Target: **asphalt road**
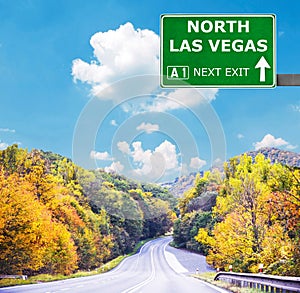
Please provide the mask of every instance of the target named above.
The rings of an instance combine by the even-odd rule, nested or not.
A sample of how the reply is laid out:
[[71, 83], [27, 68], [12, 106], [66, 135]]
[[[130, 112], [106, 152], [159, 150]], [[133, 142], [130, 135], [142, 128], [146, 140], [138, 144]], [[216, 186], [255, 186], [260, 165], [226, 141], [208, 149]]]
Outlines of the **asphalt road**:
[[225, 292], [209, 286], [205, 283], [189, 276], [189, 274], [197, 269], [200, 271], [210, 270], [203, 258], [185, 251], [179, 251], [168, 246], [171, 238], [161, 238], [146, 243], [137, 254], [127, 258], [117, 267], [112, 271], [95, 276], [64, 280], [55, 282], [4, 288], [0, 289], [0, 291], [6, 292], [43, 293], [59, 293], [63, 292], [80, 293], [92, 292], [109, 293], [131, 293], [135, 292], [152, 293], [183, 293], [187, 292], [208, 293]]

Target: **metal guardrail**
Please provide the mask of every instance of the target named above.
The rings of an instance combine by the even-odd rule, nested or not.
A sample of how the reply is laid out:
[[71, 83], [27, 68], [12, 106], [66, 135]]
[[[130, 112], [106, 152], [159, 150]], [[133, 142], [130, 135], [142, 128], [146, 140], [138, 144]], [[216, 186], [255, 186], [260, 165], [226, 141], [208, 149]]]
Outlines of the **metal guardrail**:
[[232, 283], [239, 287], [246, 287], [259, 289], [264, 292], [268, 292], [275, 293], [279, 292], [281, 293], [300, 292], [300, 277], [284, 277], [271, 275], [257, 274], [240, 273], [226, 272], [220, 272], [215, 276], [214, 280], [220, 280]]
[[25, 280], [27, 279], [27, 275], [0, 275], [0, 279], [20, 279]]

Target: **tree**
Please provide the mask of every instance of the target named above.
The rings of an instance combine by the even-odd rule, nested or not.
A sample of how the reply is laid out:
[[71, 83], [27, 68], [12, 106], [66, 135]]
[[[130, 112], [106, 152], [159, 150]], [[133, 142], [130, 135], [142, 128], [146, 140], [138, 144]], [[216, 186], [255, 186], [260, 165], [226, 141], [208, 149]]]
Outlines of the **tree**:
[[252, 272], [257, 272], [257, 264], [263, 262], [267, 272], [294, 275], [299, 268], [299, 194], [300, 190], [298, 170], [292, 170], [279, 164], [271, 165], [269, 160], [264, 159], [264, 155], [258, 155], [253, 162], [251, 157], [244, 155], [237, 159], [231, 160], [229, 164], [225, 164], [225, 178], [216, 201], [216, 205], [213, 210], [214, 216], [217, 222], [212, 231], [200, 229], [195, 239], [199, 242], [210, 247], [209, 254], [207, 258], [208, 262], [218, 267], [226, 267], [230, 264], [234, 266], [235, 271]]
[[[47, 266], [53, 273], [61, 273], [68, 274], [74, 270], [77, 266], [77, 262], [76, 249], [69, 233], [64, 226], [54, 221], [50, 213], [47, 209], [38, 199], [35, 193], [33, 185], [29, 182], [15, 174], [5, 177], [1, 168], [0, 175], [0, 188], [1, 192], [0, 201], [0, 266], [0, 272], [8, 274], [17, 274], [21, 273], [25, 270], [30, 271], [37, 271]], [[52, 257], [56, 254], [56, 258]]]
[[174, 222], [174, 242], [177, 247], [182, 247], [205, 254], [207, 254], [207, 243], [200, 243], [195, 240], [195, 236], [197, 236], [199, 229], [208, 228], [208, 231], [212, 220], [212, 216], [211, 212], [195, 212], [187, 213], [181, 218]]

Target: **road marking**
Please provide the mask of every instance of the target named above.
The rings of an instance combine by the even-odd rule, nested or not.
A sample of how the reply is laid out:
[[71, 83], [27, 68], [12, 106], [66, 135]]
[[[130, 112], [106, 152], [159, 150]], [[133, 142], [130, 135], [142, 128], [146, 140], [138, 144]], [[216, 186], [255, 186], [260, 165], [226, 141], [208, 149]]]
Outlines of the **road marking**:
[[166, 250], [166, 246], [170, 243], [168, 242], [164, 245], [163, 249], [164, 255], [166, 260], [168, 264], [176, 273], [180, 274], [187, 273], [188, 271], [185, 267], [181, 265], [181, 264], [178, 260], [175, 255], [167, 251]]
[[151, 273], [149, 277], [145, 280], [139, 283], [124, 291], [121, 292], [123, 293], [131, 293], [135, 292], [139, 289], [145, 286], [152, 281], [155, 277], [155, 269], [154, 262], [153, 251], [154, 247], [151, 247], [151, 253], [150, 251], [151, 261]]
[[110, 271], [112, 273], [114, 273], [118, 271], [124, 264], [127, 260], [131, 258], [138, 257], [137, 264], [139, 259], [139, 258], [141, 254], [145, 247], [149, 245], [154, 240], [150, 241], [144, 244], [141, 248], [138, 254], [134, 254], [134, 255], [127, 257], [115, 268]]
[[221, 293], [228, 293], [228, 291], [224, 289], [221, 289], [221, 288], [214, 285], [201, 280], [197, 278], [197, 280], [198, 280], [205, 285], [210, 287], [215, 290]]
[[175, 255], [169, 252], [165, 251], [164, 250], [165, 257], [168, 264], [175, 272], [180, 274], [185, 273], [189, 272], [188, 271], [185, 267], [183, 267], [179, 261], [177, 259]]

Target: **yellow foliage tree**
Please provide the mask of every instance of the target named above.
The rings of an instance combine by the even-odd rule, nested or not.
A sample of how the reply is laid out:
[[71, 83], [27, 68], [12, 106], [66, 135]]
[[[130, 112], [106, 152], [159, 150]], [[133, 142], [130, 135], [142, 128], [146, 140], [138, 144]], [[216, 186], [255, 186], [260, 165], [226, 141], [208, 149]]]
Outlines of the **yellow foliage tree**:
[[269, 160], [265, 159], [263, 155], [259, 154], [252, 163], [252, 157], [245, 155], [239, 158], [239, 162], [232, 160], [229, 164], [225, 164], [225, 171], [226, 177], [214, 208], [214, 217], [218, 222], [213, 229], [210, 237], [207, 231], [200, 229], [198, 234], [195, 238], [198, 242], [211, 246], [207, 260], [215, 266], [225, 268], [232, 264], [235, 271], [248, 272], [257, 272], [258, 263], [263, 263], [268, 273], [295, 274], [299, 267], [299, 245], [300, 195], [300, 189], [299, 170], [291, 170], [279, 164], [271, 165]]
[[[75, 269], [77, 264], [76, 250], [71, 238], [70, 233], [60, 224], [55, 222], [47, 208], [39, 201], [34, 191], [34, 186], [23, 178], [15, 174], [10, 175], [6, 177], [1, 168], [0, 175], [0, 258], [0, 272], [5, 273], [19, 274], [25, 269], [27, 270], [36, 271], [46, 266], [50, 268], [54, 272], [69, 273]], [[59, 256], [56, 261], [46, 257], [50, 254], [58, 254], [62, 249], [64, 254]], [[60, 270], [55, 270], [56, 263], [60, 263]]]

